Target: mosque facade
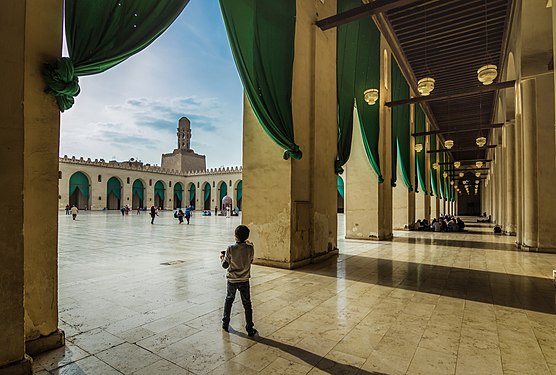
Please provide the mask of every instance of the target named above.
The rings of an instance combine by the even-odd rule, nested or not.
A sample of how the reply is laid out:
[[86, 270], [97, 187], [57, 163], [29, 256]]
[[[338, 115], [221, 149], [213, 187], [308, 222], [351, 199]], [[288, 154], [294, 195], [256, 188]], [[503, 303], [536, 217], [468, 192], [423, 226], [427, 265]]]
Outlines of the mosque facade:
[[171, 153], [162, 155], [162, 166], [154, 166], [132, 159], [122, 162], [69, 156], [59, 157], [59, 208], [63, 209], [67, 204], [76, 206], [81, 210], [117, 210], [127, 205], [131, 209], [147, 208], [153, 206], [165, 209], [172, 209], [190, 206], [202, 210], [211, 210], [217, 207], [222, 208], [222, 200], [228, 195], [232, 200], [232, 207], [241, 210], [242, 196], [242, 166], [206, 169], [206, 160], [204, 155], [197, 154], [190, 148], [191, 134], [190, 122], [185, 116], [179, 120], [177, 135], [178, 139], [178, 148]]

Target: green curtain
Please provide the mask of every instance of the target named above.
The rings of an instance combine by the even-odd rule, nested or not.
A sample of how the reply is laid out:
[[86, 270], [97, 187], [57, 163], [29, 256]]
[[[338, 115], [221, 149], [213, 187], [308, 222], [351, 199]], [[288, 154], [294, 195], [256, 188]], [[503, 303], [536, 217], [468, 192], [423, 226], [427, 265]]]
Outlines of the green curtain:
[[211, 189], [210, 184], [206, 183], [204, 189], [204, 202], [206, 202], [210, 197]]
[[87, 177], [81, 172], [76, 172], [70, 177], [69, 186], [69, 193], [70, 197], [75, 191], [75, 190], [79, 190], [84, 197], [88, 198], [89, 194], [89, 181]]
[[296, 0], [269, 1], [265, 0], [219, 0], [233, 56], [248, 99], [260, 124], [271, 139], [284, 149], [284, 159], [301, 159], [302, 153], [294, 139], [293, 118], [291, 105], [296, 11]]
[[80, 0], [65, 0], [65, 27], [67, 44], [69, 56], [59, 59], [53, 64], [46, 64], [43, 71], [43, 76], [47, 85], [46, 92], [55, 96], [59, 107], [62, 112], [72, 107], [74, 103], [74, 96], [79, 94], [78, 76], [84, 76], [103, 72], [118, 64], [147, 47], [168, 28], [179, 15], [190, 0], [172, 0], [156, 1], [134, 0], [96, 0], [92, 1]]
[[[416, 158], [416, 168], [418, 179], [420, 183], [421, 189], [427, 195], [426, 186], [426, 180], [425, 176], [426, 166], [426, 151], [425, 147], [426, 143], [426, 136], [419, 136], [415, 138], [415, 144], [419, 143], [423, 145], [423, 149], [420, 153], [415, 152]], [[425, 115], [420, 105], [415, 105], [415, 132], [423, 132], [426, 130], [426, 126]]]
[[224, 182], [223, 182], [220, 187], [220, 202], [227, 194], [227, 184]]
[[[403, 181], [409, 190], [413, 191], [410, 176], [410, 118], [409, 105], [396, 106], [392, 108], [392, 186], [396, 186], [397, 174], [397, 159], [399, 158]], [[409, 98], [409, 87], [396, 61], [393, 57], [391, 60], [391, 70], [392, 102]]]
[[341, 197], [344, 198], [344, 183], [343, 179], [339, 176], [337, 178], [337, 189]]
[[141, 201], [144, 199], [144, 187], [143, 183], [139, 180], [135, 180], [132, 187], [132, 195], [133, 197], [136, 193]]
[[196, 189], [194, 184], [191, 184], [189, 191], [190, 201], [190, 205], [194, 205], [195, 201], [195, 199]]
[[374, 105], [368, 105], [364, 100], [363, 92], [369, 88], [380, 88], [380, 71], [381, 67], [380, 42], [380, 32], [370, 17], [360, 20], [360, 35], [358, 39], [357, 72], [355, 87], [355, 93], [356, 103], [362, 137], [367, 157], [381, 184], [384, 180], [380, 168], [380, 162], [378, 149], [380, 129], [379, 117], [380, 107], [378, 102]]
[[164, 186], [162, 182], [161, 181], [157, 181], [155, 184], [154, 190], [155, 196], [158, 195], [160, 200], [164, 201]]
[[[431, 195], [438, 197], [438, 192], [437, 183], [438, 179], [437, 176], [437, 172], [433, 167], [434, 163], [438, 162], [437, 161], [437, 153], [431, 153], [430, 156], [430, 171], [431, 191], [432, 189]], [[436, 151], [436, 138], [434, 135], [430, 140], [430, 145], [429, 147], [431, 151]]]
[[238, 185], [237, 186], [237, 202], [239, 202], [242, 198], [242, 181], [239, 181]]
[[[443, 163], [445, 159], [445, 153], [441, 153], [441, 155], [439, 158], [442, 164], [440, 164], [439, 170], [440, 190], [440, 196], [443, 200], [444, 199], [446, 198], [445, 191], [445, 179], [443, 175], [444, 175], [445, 168]], [[441, 144], [440, 148], [442, 151], [443, 147]]]
[[108, 180], [107, 185], [107, 196], [111, 193], [113, 193], [117, 199], [121, 199], [121, 189], [122, 187], [120, 181], [115, 177], [113, 177]]
[[183, 194], [183, 188], [181, 184], [180, 183], [176, 183], [174, 186], [174, 193], [178, 198], [181, 202], [182, 200]]

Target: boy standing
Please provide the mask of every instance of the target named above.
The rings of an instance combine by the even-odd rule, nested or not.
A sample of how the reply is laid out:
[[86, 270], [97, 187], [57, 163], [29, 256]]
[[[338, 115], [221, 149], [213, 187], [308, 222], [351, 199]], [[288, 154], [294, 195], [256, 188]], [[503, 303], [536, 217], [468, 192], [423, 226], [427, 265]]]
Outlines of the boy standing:
[[239, 290], [245, 313], [246, 329], [249, 337], [253, 336], [258, 332], [254, 327], [252, 306], [250, 298], [250, 287], [249, 283], [251, 263], [254, 257], [254, 249], [253, 244], [247, 241], [250, 232], [248, 227], [244, 225], [239, 225], [235, 230], [235, 235], [236, 243], [229, 246], [225, 252], [220, 255], [222, 266], [227, 269], [227, 294], [225, 300], [223, 322], [222, 328], [227, 331], [229, 326], [231, 310], [235, 297], [236, 291]]

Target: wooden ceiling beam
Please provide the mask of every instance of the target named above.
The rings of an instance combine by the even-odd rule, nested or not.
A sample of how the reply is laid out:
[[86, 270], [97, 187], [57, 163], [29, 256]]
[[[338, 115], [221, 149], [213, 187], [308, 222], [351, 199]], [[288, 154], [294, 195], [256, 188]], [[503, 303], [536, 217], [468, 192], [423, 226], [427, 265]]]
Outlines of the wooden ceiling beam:
[[493, 128], [500, 128], [504, 126], [504, 123], [496, 123], [492, 124], [484, 125], [480, 127], [474, 127], [462, 129], [443, 129], [412, 133], [411, 135], [415, 137], [431, 135], [436, 134], [451, 134], [469, 132], [479, 131], [484, 129], [485, 130]]
[[316, 25], [323, 31], [346, 24], [348, 23], [362, 18], [369, 17], [374, 14], [386, 12], [393, 9], [409, 5], [416, 2], [420, 2], [423, 0], [376, 0], [369, 3], [329, 17], [317, 21]]
[[396, 101], [386, 102], [385, 105], [389, 107], [393, 107], [397, 106], [423, 102], [427, 102], [452, 99], [479, 94], [486, 92], [496, 91], [507, 88], [514, 87], [515, 85], [515, 80], [503, 82], [495, 83], [490, 85], [482, 86], [466, 91], [449, 93], [442, 95], [437, 95], [421, 96], [413, 98]]
[[427, 153], [438, 153], [457, 152], [476, 151], [480, 151], [488, 148], [488, 149], [497, 147], [497, 145], [487, 145], [479, 148], [478, 146], [474, 147], [463, 148], [455, 149], [449, 149], [431, 150], [427, 150]]

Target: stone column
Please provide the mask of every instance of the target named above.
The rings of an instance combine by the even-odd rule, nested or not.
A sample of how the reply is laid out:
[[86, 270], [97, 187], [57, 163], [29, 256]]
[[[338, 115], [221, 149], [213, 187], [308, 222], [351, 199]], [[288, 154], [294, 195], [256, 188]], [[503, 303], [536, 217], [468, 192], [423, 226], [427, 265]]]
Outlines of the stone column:
[[516, 209], [517, 201], [515, 192], [516, 180], [515, 155], [516, 154], [515, 141], [515, 121], [508, 122], [505, 127], [506, 137], [506, 161], [506, 183], [505, 220], [505, 225], [504, 232], [508, 235], [516, 235]]
[[26, 13], [24, 112], [25, 119], [24, 202], [25, 218], [24, 222], [25, 284], [25, 326], [26, 352], [31, 355], [64, 345], [64, 334], [58, 328], [58, 245], [57, 241], [58, 223], [58, 169], [60, 113], [54, 98], [44, 93], [44, 83], [41, 73], [43, 62], [53, 62], [61, 56], [62, 36], [62, 0], [46, 0], [38, 2], [27, 2]]
[[244, 100], [243, 182], [244, 186], [243, 223], [250, 227], [252, 239], [256, 246], [255, 263], [285, 268], [296, 268], [336, 254], [337, 223], [337, 177], [334, 172], [337, 136], [336, 105], [336, 30], [329, 30], [324, 32], [314, 25], [316, 19], [336, 14], [336, 1], [329, 1], [325, 3], [298, 1], [297, 5], [292, 106], [295, 138], [303, 153], [302, 160], [282, 160], [283, 150], [274, 143], [262, 129], [253, 113], [248, 101]]
[[519, 81], [516, 85], [515, 96], [515, 106], [516, 110], [515, 117], [515, 133], [516, 153], [515, 157], [516, 163], [516, 205], [517, 203], [516, 212], [516, 245], [520, 246], [523, 242], [523, 189], [524, 182], [523, 177], [523, 148], [522, 144], [523, 138], [522, 113], [521, 88], [521, 84]]

